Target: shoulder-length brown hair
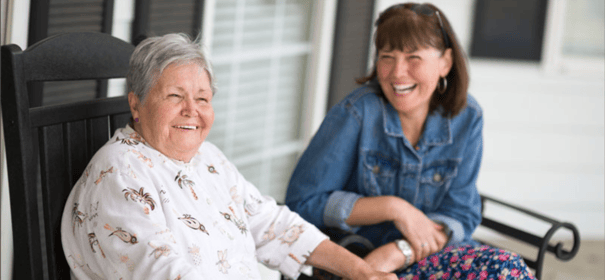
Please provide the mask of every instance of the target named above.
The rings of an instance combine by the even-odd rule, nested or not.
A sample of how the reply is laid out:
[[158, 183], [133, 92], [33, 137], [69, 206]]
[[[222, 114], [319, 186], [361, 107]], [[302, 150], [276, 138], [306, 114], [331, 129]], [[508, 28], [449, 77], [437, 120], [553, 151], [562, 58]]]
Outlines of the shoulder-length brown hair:
[[[446, 49], [446, 45], [440, 23], [440, 18], [452, 51], [452, 68], [446, 77], [447, 81], [447, 90], [443, 93], [433, 93], [429, 107], [429, 115], [441, 105], [444, 109], [442, 113], [443, 117], [454, 117], [465, 107], [469, 82], [466, 59], [466, 55], [462, 49], [450, 24], [446, 17], [438, 8], [431, 4], [422, 4], [425, 11], [429, 8], [434, 11], [429, 14], [413, 11], [412, 7], [417, 8], [419, 4], [411, 3], [393, 5], [381, 13], [375, 24], [376, 30], [374, 39], [376, 53], [388, 46], [389, 50], [414, 51], [420, 48], [433, 47], [444, 53]], [[356, 79], [357, 84], [374, 83], [377, 78], [375, 60], [372, 72], [367, 76]], [[383, 95], [382, 89], [377, 84], [379, 94]]]

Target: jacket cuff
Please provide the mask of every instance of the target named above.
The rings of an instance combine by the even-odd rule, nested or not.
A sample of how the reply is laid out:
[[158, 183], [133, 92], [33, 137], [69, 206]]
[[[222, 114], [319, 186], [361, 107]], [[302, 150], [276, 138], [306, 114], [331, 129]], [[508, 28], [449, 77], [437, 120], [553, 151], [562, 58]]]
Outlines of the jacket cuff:
[[460, 243], [465, 240], [465, 232], [461, 223], [453, 218], [444, 215], [433, 213], [427, 215], [427, 217], [437, 223], [445, 226], [445, 232], [448, 237], [448, 241], [446, 246], [453, 244]]
[[325, 226], [330, 227], [335, 227], [347, 231], [355, 233], [360, 227], [352, 227], [345, 223], [348, 218], [357, 200], [363, 196], [355, 193], [342, 191], [335, 191], [329, 196], [324, 212], [324, 222]]

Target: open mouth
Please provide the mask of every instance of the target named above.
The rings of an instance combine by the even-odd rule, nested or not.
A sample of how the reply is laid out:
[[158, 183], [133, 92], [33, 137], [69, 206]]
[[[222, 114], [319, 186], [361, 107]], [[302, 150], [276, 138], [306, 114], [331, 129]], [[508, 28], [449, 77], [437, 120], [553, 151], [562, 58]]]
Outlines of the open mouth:
[[410, 84], [402, 85], [394, 84], [393, 87], [394, 92], [398, 95], [405, 95], [411, 93], [417, 86], [417, 84], [413, 84], [409, 85]]
[[188, 130], [195, 130], [199, 128], [200, 127], [195, 126], [191, 126], [185, 125], [183, 126], [173, 126], [174, 128]]

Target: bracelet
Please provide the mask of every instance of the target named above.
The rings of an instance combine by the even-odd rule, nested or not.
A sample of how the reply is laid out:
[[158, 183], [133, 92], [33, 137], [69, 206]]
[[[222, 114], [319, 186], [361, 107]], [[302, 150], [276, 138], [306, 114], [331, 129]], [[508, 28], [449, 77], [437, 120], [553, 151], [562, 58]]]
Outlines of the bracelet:
[[395, 242], [398, 247], [402, 252], [406, 259], [405, 260], [404, 267], [403, 265], [402, 269], [407, 267], [411, 264], [412, 260], [411, 261], [412, 254], [412, 250], [408, 242], [402, 239], [397, 239], [399, 240], [395, 240]]

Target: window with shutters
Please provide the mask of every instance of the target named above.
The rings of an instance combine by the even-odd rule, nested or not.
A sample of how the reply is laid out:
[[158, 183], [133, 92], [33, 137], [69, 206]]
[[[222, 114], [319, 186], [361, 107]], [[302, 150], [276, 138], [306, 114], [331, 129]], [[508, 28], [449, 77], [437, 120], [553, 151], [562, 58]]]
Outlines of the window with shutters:
[[[327, 2], [296, 0], [280, 1], [258, 0], [233, 0], [229, 1], [206, 1], [204, 33], [214, 67], [218, 89], [214, 97], [215, 123], [207, 139], [220, 148], [246, 178], [260, 189], [262, 193], [283, 202], [288, 181], [299, 154], [306, 145], [303, 122], [311, 113], [306, 105], [312, 95], [316, 99], [325, 99], [325, 95], [317, 98], [318, 93], [309, 86], [321, 72], [313, 62], [320, 47], [315, 38], [321, 16], [315, 13], [328, 3], [335, 7], [333, 0]], [[333, 22], [328, 24], [327, 28], [333, 28]], [[331, 49], [331, 43], [326, 46]]]
[[164, 35], [170, 33], [184, 33], [195, 38], [200, 31], [202, 26], [201, 20], [202, 20], [204, 0], [135, 0], [135, 15], [133, 27], [132, 41], [136, 44], [138, 40], [142, 39], [141, 36], [146, 37]]
[[[306, 146], [311, 134], [319, 125], [325, 113], [336, 8], [336, 0], [317, 1], [297, 0], [149, 0], [116, 1], [116, 11], [132, 7], [131, 17], [132, 27], [130, 37], [135, 44], [138, 35], [153, 36], [174, 32], [183, 32], [195, 36], [201, 28], [215, 71], [218, 88], [214, 101], [216, 119], [208, 140], [217, 145], [248, 179], [264, 193], [283, 201], [289, 177], [300, 153]], [[113, 11], [113, 1], [107, 0], [84, 1], [70, 0], [47, 0], [38, 2], [38, 8], [47, 8], [49, 17], [48, 32], [79, 31], [94, 31], [92, 25], [99, 31], [112, 32], [104, 24], [102, 13], [107, 13], [109, 2]], [[97, 81], [82, 81], [83, 84], [57, 85], [57, 103], [64, 99], [95, 98]], [[110, 82], [111, 96], [124, 94], [124, 81], [115, 79]], [[126, 35], [131, 27], [119, 22], [114, 33]], [[120, 22], [128, 21], [122, 12], [120, 18]], [[78, 93], [79, 97], [69, 96], [70, 92]], [[46, 104], [53, 98], [45, 97]], [[47, 84], [45, 92], [51, 88]]]
[[475, 58], [502, 59], [539, 62], [542, 57], [542, 49], [547, 0], [510, 0], [506, 1], [490, 0], [476, 1], [473, 34], [470, 50], [470, 57]]
[[547, 11], [548, 17], [545, 40], [546, 42], [543, 66], [547, 73], [602, 78], [605, 73], [605, 2], [601, 0], [559, 0], [555, 1], [551, 0]]
[[150, 15], [150, 30], [154, 31], [155, 35], [161, 35], [170, 33], [181, 32], [187, 33], [194, 38], [201, 29], [201, 1], [197, 0], [155, 0], [151, 2]]
[[[38, 1], [31, 1], [30, 14], [30, 23], [28, 41], [29, 46], [47, 37], [66, 32], [98, 32], [111, 33], [114, 0], [90, 0], [86, 1], [76, 0], [42, 0]], [[30, 106], [34, 107], [42, 104], [47, 105], [58, 104], [68, 101], [87, 100], [107, 96], [107, 80], [85, 80], [81, 81], [35, 83], [29, 87], [31, 99]]]

